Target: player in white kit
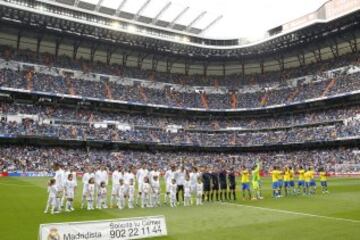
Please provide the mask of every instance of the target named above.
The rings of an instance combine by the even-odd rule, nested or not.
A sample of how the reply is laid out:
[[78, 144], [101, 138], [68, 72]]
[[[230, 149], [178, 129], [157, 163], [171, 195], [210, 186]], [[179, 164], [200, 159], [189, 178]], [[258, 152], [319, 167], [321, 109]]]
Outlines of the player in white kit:
[[148, 165], [144, 164], [137, 170], [136, 177], [138, 185], [138, 198], [135, 200], [137, 201], [136, 204], [139, 204], [140, 199], [142, 199], [142, 193], [143, 185], [142, 187], [145, 177], [148, 177], [148, 173], [147, 166]]
[[118, 196], [117, 194], [118, 202], [118, 208], [120, 209], [124, 209], [125, 207], [126, 191], [126, 187], [124, 183], [124, 179], [120, 179], [119, 181], [118, 190], [117, 188], [118, 192]]
[[[201, 174], [199, 173], [197, 168], [195, 167], [193, 167], [192, 172], [190, 174], [191, 190], [192, 196], [196, 199], [197, 186], [198, 178], [199, 178]], [[191, 201], [193, 200], [192, 198]]]
[[169, 185], [169, 189], [170, 205], [172, 207], [176, 207], [176, 202], [177, 202], [176, 200], [177, 186], [175, 178], [173, 178], [170, 183]]
[[73, 204], [74, 199], [75, 195], [76, 184], [76, 180], [72, 179], [74, 178], [74, 175], [70, 173], [69, 172], [66, 183], [65, 184], [65, 193], [66, 201], [65, 210], [66, 212], [73, 211], [74, 211]]
[[147, 178], [146, 176], [144, 179], [144, 182], [142, 184], [141, 195], [142, 193], [141, 206], [142, 208], [149, 207], [151, 207], [151, 198], [150, 200], [151, 194], [151, 187], [148, 176]]
[[197, 181], [196, 190], [196, 205], [202, 205], [203, 189], [203, 184], [200, 176]]
[[95, 191], [97, 194], [100, 187], [100, 184], [103, 182], [105, 182], [106, 187], [108, 184], [108, 172], [106, 170], [105, 166], [101, 166], [100, 169], [95, 172]]
[[57, 192], [56, 185], [56, 180], [51, 178], [48, 184], [48, 195], [49, 193], [47, 204], [44, 213], [48, 213], [48, 212], [50, 208], [51, 214], [57, 213], [59, 213], [55, 211], [56, 207], [56, 196]]
[[132, 166], [128, 167], [127, 171], [123, 173], [124, 177], [124, 182], [126, 189], [126, 195], [130, 194], [129, 193], [129, 186], [131, 181], [133, 182], [134, 188], [135, 186], [135, 174], [133, 173], [133, 169], [134, 170]]
[[92, 177], [91, 177], [88, 182], [86, 190], [87, 208], [87, 210], [94, 210], [95, 191], [95, 179]]
[[134, 208], [134, 204], [135, 192], [134, 178], [131, 178], [129, 181], [128, 188], [127, 186], [128, 202], [128, 206], [130, 209]]
[[61, 168], [60, 164], [56, 164], [58, 163], [54, 164], [55, 175], [54, 178], [56, 181], [56, 187], [57, 191], [56, 198], [56, 210], [60, 212], [62, 207], [63, 207], [65, 199], [65, 187], [64, 189], [65, 181], [66, 179], [64, 170]]
[[153, 177], [151, 181], [151, 190], [152, 188], [151, 195], [151, 206], [154, 207], [159, 207], [160, 205], [160, 186], [159, 175], [153, 175]]
[[120, 179], [123, 178], [122, 174], [121, 172], [122, 168], [120, 165], [112, 174], [112, 189], [110, 201], [110, 207], [114, 207], [117, 203], [118, 202], [117, 198], [118, 192], [117, 194]]
[[87, 202], [87, 195], [88, 185], [90, 178], [95, 178], [93, 170], [91, 167], [88, 167], [87, 170], [88, 171], [84, 173], [82, 179], [83, 186], [82, 199], [81, 208], [84, 208]]
[[174, 165], [172, 165], [169, 170], [167, 170], [164, 177], [165, 177], [166, 191], [164, 199], [164, 203], [166, 204], [169, 203], [170, 199], [170, 187], [172, 179], [175, 179], [176, 169]]
[[189, 174], [186, 174], [184, 184], [184, 206], [190, 206], [191, 204], [191, 183]]
[[98, 209], [106, 209], [107, 207], [107, 187], [104, 181], [100, 183], [100, 188], [98, 189], [97, 208]]

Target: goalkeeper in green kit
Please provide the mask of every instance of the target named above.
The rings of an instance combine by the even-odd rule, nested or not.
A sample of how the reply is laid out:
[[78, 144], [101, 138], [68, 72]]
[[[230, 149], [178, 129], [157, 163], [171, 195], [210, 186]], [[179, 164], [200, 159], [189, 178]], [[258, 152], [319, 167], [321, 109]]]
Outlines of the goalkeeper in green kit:
[[257, 161], [256, 165], [253, 166], [251, 174], [252, 174], [252, 188], [253, 192], [252, 196], [253, 196], [252, 200], [259, 200], [264, 198], [261, 196], [260, 185], [260, 163], [261, 162]]

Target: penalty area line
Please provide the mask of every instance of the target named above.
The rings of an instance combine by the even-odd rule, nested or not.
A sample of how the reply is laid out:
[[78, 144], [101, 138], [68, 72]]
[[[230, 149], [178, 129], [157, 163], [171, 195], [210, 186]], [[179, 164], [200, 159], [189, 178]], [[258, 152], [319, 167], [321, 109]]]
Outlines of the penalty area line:
[[294, 215], [310, 217], [319, 218], [336, 221], [340, 221], [354, 223], [360, 224], [360, 220], [351, 219], [334, 217], [319, 215], [306, 213], [293, 211], [285, 210], [270, 208], [253, 206], [241, 204], [232, 203], [228, 203], [224, 202], [225, 203], [219, 203], [222, 205], [237, 206], [235, 207], [249, 208], [261, 210], [270, 211], [279, 213], [290, 214]]

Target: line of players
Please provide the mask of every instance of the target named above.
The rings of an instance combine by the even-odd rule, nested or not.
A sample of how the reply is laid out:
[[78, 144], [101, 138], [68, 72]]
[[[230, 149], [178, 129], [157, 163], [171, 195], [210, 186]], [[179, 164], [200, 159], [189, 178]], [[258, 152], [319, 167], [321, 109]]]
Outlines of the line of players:
[[[217, 170], [204, 166], [199, 169], [195, 166], [188, 170], [181, 166], [178, 170], [174, 164], [164, 173], [164, 178], [166, 190], [164, 197], [163, 203], [173, 207], [179, 205], [181, 201], [185, 206], [195, 205], [202, 205], [203, 201], [224, 200], [236, 200], [235, 188], [236, 190], [235, 174], [234, 170]], [[157, 207], [161, 205], [160, 172], [158, 165], [154, 164], [149, 171], [147, 164], [143, 164], [138, 170], [133, 167], [125, 169], [121, 166], [114, 170], [111, 175], [112, 185], [110, 199], [110, 207], [117, 207], [122, 210], [126, 205], [129, 209], [135, 206], [148, 207]], [[58, 164], [54, 165], [55, 176], [49, 181], [48, 188], [49, 196], [45, 212], [58, 213], [63, 209], [66, 211], [74, 211], [73, 205], [75, 193], [77, 187], [76, 172], [66, 169], [65, 170]], [[108, 194], [109, 174], [105, 167], [101, 166], [95, 172], [93, 167], [88, 167], [82, 177], [83, 190], [82, 193], [81, 208], [85, 208], [89, 210], [97, 209], [108, 208]]]
[[[292, 166], [285, 166], [282, 170], [277, 166], [273, 166], [269, 173], [271, 177], [272, 181], [272, 194], [273, 198], [278, 198], [283, 196], [282, 193], [286, 196], [300, 194], [307, 195], [316, 194], [316, 189], [315, 172], [314, 167], [311, 166], [305, 169], [303, 166], [300, 166], [296, 173]], [[251, 175], [252, 179], [251, 183], [252, 187], [252, 192], [251, 194], [250, 179], [250, 172], [244, 165], [240, 173], [241, 175], [242, 191], [243, 199], [246, 200], [247, 199], [246, 194], [247, 193], [249, 199], [257, 200], [258, 199], [263, 199], [261, 192], [260, 169], [260, 164], [258, 163], [252, 168]], [[319, 168], [319, 174], [320, 182], [322, 193], [329, 193], [328, 189], [327, 178], [329, 175], [323, 168]], [[297, 187], [295, 185], [295, 174], [299, 175], [298, 176]]]
[[[180, 203], [180, 197], [185, 207], [193, 204], [200, 205], [205, 201], [211, 201], [236, 200], [236, 177], [234, 169], [227, 170], [210, 168], [206, 166], [199, 168], [186, 169], [181, 166], [178, 170], [173, 164], [164, 174], [166, 189], [164, 197], [164, 204], [174, 207]], [[117, 207], [121, 209], [126, 207], [133, 208], [137, 205], [143, 207], [157, 207], [161, 205], [160, 171], [155, 163], [149, 171], [146, 164], [143, 164], [138, 170], [133, 167], [126, 169], [120, 166], [112, 172], [111, 178], [112, 182], [110, 201], [110, 207]], [[298, 178], [297, 189], [294, 180], [295, 172], [292, 167], [285, 166], [282, 171], [275, 165], [269, 173], [272, 179], [273, 198], [277, 198], [282, 196], [283, 189], [286, 196], [290, 194], [312, 194], [316, 193], [315, 173], [314, 168], [310, 167], [305, 170], [302, 166], [297, 170]], [[75, 172], [67, 169], [63, 170], [59, 164], [54, 165], [55, 177], [49, 181], [48, 191], [49, 196], [45, 212], [58, 213], [63, 209], [67, 211], [74, 211], [73, 202], [77, 184]], [[82, 178], [83, 187], [81, 208], [85, 207], [89, 210], [94, 210], [94, 204], [97, 209], [108, 208], [108, 193], [107, 188], [109, 181], [109, 174], [105, 167], [101, 166], [95, 172], [92, 167], [88, 167]], [[263, 199], [261, 191], [260, 163], [258, 162], [249, 170], [243, 166], [241, 170], [241, 186], [243, 198], [257, 200]], [[327, 193], [327, 172], [320, 168], [319, 173], [323, 193]], [[138, 187], [136, 192], [135, 185]]]

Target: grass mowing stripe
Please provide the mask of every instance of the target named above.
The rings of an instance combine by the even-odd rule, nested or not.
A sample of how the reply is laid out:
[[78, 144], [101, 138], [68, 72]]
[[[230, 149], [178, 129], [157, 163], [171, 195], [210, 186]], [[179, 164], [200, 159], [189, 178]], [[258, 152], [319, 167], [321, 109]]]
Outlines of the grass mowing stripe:
[[228, 203], [224, 202], [219, 204], [224, 205], [225, 205], [249, 208], [257, 209], [262, 210], [271, 211], [281, 213], [297, 215], [303, 216], [320, 218], [330, 220], [347, 222], [360, 224], [360, 220], [351, 219], [334, 217], [319, 215], [306, 213], [293, 211], [279, 209], [260, 207], [247, 205], [234, 203]]

